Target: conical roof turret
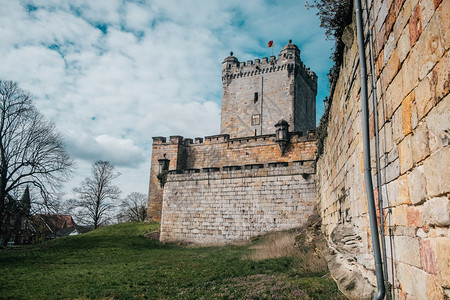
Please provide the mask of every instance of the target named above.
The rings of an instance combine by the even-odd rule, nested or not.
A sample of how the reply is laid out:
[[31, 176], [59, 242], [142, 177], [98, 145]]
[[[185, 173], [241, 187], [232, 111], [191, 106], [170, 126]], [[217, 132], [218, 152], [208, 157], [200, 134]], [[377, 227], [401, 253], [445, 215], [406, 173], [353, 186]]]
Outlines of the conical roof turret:
[[233, 52], [230, 52], [230, 56], [226, 57], [223, 62], [222, 65], [222, 74], [224, 75], [231, 74], [232, 70], [234, 67], [238, 67], [240, 63], [238, 59], [237, 58], [233, 56]]
[[226, 57], [223, 62], [224, 63], [233, 62], [235, 63], [239, 63], [239, 60], [237, 58], [233, 56], [233, 52], [230, 52], [230, 56]]
[[293, 58], [295, 57], [300, 58], [300, 51], [297, 45], [293, 44], [291, 39], [290, 41], [289, 39], [289, 43], [284, 46], [281, 51], [280, 54], [283, 58]]
[[295, 50], [299, 50], [300, 49], [296, 46], [298, 45], [293, 44], [291, 39], [290, 41], [289, 39], [289, 43], [284, 46], [281, 51], [289, 49]]

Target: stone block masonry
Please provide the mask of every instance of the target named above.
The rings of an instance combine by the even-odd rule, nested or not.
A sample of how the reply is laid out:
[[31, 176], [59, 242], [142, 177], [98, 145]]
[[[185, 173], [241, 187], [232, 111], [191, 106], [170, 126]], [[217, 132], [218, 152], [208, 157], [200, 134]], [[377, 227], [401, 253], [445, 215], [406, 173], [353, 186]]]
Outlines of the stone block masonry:
[[277, 58], [273, 56], [253, 61], [241, 62], [232, 54], [223, 61], [222, 70], [223, 93], [222, 97], [221, 134], [228, 134], [231, 138], [269, 134], [273, 132], [273, 125], [282, 119], [286, 120], [290, 125], [289, 131], [299, 131], [304, 132], [315, 129], [315, 100], [317, 92], [317, 75], [304, 65], [300, 58], [300, 51], [297, 46], [290, 42], [281, 51]]
[[[380, 134], [380, 151], [381, 187], [374, 186], [375, 196], [382, 195], [387, 262], [387, 274], [396, 299], [450, 299], [450, 199], [450, 94], [450, 53], [450, 0], [401, 0], [397, 1], [369, 0], [364, 8], [364, 18], [367, 10], [374, 39], [374, 55], [378, 97], [375, 107], [372, 103], [373, 88], [369, 87], [369, 105], [372, 172], [375, 179], [375, 130]], [[361, 133], [361, 113], [358, 50], [355, 33], [352, 41], [346, 43], [339, 77], [332, 88], [328, 132], [323, 155], [317, 162], [317, 196], [320, 207], [323, 229], [335, 251], [334, 257], [335, 265], [342, 265], [346, 271], [351, 268], [362, 270], [360, 276], [354, 273], [353, 277], [365, 277], [370, 285], [375, 285], [374, 268], [363, 173], [363, 157]], [[342, 247], [334, 237], [344, 230], [355, 235], [350, 243], [360, 245], [353, 249]], [[338, 270], [330, 268], [342, 290], [342, 273]], [[373, 111], [378, 110], [378, 128], [374, 127]], [[345, 29], [349, 32], [355, 32], [355, 24], [351, 24]], [[369, 46], [367, 42], [365, 52], [369, 54]], [[367, 18], [364, 24], [367, 36]]]
[[297, 163], [290, 166], [280, 165], [272, 165], [257, 169], [249, 167], [239, 170], [207, 172], [186, 174], [169, 174], [165, 189], [162, 210], [161, 231], [160, 240], [164, 242], [192, 242], [198, 244], [223, 244], [243, 240], [247, 240], [257, 235], [272, 231], [294, 228], [305, 224], [313, 209], [315, 200], [315, 190], [314, 161], [302, 163]]
[[159, 170], [159, 159], [165, 158], [170, 161], [168, 169], [169, 173], [187, 173], [191, 176], [195, 176], [196, 172], [203, 172], [235, 170], [244, 170], [248, 168], [271, 167], [279, 165], [288, 166], [308, 164], [315, 160], [316, 152], [316, 145], [314, 132], [309, 132], [304, 136], [299, 133], [290, 133], [288, 145], [282, 154], [274, 134], [268, 135], [230, 139], [228, 135], [209, 136], [204, 139], [196, 137], [195, 141], [178, 136], [172, 136], [168, 142], [165, 137], [155, 137], [153, 145], [149, 192], [148, 220], [161, 221], [163, 197], [173, 186], [162, 188], [157, 177]]

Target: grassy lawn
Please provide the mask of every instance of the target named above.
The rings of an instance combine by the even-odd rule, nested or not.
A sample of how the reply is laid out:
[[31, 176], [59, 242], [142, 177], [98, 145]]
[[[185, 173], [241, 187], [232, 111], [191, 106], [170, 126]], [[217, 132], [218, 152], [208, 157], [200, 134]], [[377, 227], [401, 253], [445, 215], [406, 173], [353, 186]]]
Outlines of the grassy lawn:
[[142, 234], [155, 230], [158, 224], [129, 223], [105, 227], [83, 235], [64, 238], [49, 242], [43, 246], [30, 246], [0, 250], [0, 299], [59, 299], [63, 298], [94, 299], [104, 298], [113, 299], [345, 299], [340, 293], [332, 279], [326, 275], [326, 269], [311, 273], [305, 272], [301, 265], [301, 258], [285, 257], [255, 260], [249, 258], [254, 251], [255, 243], [262, 243], [263, 238], [249, 245], [241, 246], [209, 247], [196, 248], [161, 244], [156, 241], [145, 238]]

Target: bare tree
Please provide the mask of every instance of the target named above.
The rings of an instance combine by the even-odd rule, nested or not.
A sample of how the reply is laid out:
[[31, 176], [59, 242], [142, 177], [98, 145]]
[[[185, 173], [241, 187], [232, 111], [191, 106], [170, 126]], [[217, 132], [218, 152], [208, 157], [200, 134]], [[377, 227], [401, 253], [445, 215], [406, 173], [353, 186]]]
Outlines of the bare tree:
[[123, 198], [121, 205], [122, 211], [119, 213], [118, 218], [119, 221], [130, 222], [141, 222], [145, 221], [147, 214], [147, 207], [148, 199], [146, 195], [138, 192], [134, 192], [130, 194], [124, 199]]
[[85, 179], [80, 186], [73, 189], [74, 192], [78, 195], [77, 199], [72, 200], [72, 204], [78, 208], [78, 217], [80, 222], [93, 226], [95, 229], [108, 221], [108, 214], [114, 206], [115, 202], [119, 197], [121, 192], [119, 188], [113, 184], [113, 180], [117, 178], [121, 173], [116, 172], [113, 164], [107, 161], [97, 161], [92, 164], [91, 173], [92, 176]]
[[47, 204], [54, 194], [62, 187], [62, 183], [69, 178], [74, 163], [66, 152], [64, 144], [60, 134], [56, 132], [54, 124], [44, 119], [34, 106], [32, 102], [32, 96], [27, 92], [19, 88], [16, 82], [0, 80], [0, 235], [6, 238], [7, 230], [6, 222], [12, 202], [24, 191], [26, 186], [30, 186], [30, 192], [41, 196], [33, 197], [34, 201], [42, 200], [40, 204]]

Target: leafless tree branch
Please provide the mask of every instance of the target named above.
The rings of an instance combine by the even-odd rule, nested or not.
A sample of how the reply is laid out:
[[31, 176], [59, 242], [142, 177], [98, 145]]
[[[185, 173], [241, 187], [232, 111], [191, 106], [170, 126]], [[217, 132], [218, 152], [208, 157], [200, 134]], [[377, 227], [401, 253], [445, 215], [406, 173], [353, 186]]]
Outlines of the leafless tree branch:
[[121, 173], [116, 172], [113, 164], [107, 161], [97, 161], [92, 165], [91, 172], [91, 177], [86, 178], [80, 185], [72, 190], [78, 195], [77, 199], [72, 200], [72, 205], [79, 208], [78, 217], [80, 221], [97, 228], [102, 225], [107, 218], [107, 214], [114, 206], [115, 202], [119, 197], [121, 192], [119, 188], [113, 184], [113, 180], [117, 178]]
[[58, 192], [62, 185], [71, 175], [71, 170], [74, 165], [73, 161], [66, 152], [63, 140], [59, 133], [55, 130], [55, 125], [44, 118], [33, 105], [31, 94], [19, 88], [17, 82], [0, 80], [0, 221], [0, 234], [6, 229], [4, 222], [8, 213], [7, 203], [8, 198], [24, 190], [27, 185], [42, 197], [43, 204], [47, 204], [50, 199]]
[[129, 194], [126, 198], [122, 200], [121, 207], [121, 211], [117, 217], [120, 222], [141, 222], [145, 221], [147, 214], [147, 204], [148, 200], [146, 195], [138, 192], [134, 192]]

